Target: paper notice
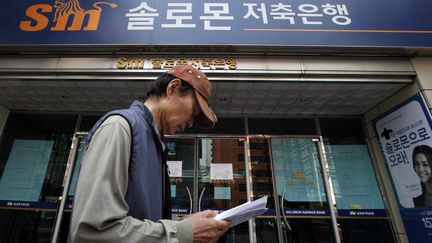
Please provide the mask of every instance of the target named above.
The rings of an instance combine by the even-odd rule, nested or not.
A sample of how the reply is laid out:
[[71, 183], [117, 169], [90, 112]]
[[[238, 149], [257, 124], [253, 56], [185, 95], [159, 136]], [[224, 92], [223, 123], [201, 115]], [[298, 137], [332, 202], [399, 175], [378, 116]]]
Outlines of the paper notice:
[[169, 172], [169, 177], [182, 177], [182, 161], [167, 161], [168, 168]]
[[210, 172], [211, 180], [233, 180], [233, 168], [232, 164], [224, 163], [212, 163], [210, 166]]

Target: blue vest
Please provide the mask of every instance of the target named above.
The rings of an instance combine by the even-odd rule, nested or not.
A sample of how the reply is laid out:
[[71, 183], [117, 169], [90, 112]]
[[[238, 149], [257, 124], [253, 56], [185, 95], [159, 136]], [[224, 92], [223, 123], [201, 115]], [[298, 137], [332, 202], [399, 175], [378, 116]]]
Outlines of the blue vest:
[[159, 136], [156, 132], [153, 117], [151, 113], [143, 103], [135, 100], [129, 109], [111, 111], [98, 120], [85, 139], [87, 145], [91, 140], [93, 135], [102, 123], [109, 117], [113, 115], [119, 115], [126, 119], [130, 127], [132, 138], [131, 154], [129, 164], [129, 175], [127, 192], [125, 196], [125, 200], [129, 207], [128, 215], [138, 219], [148, 219], [155, 221], [162, 219], [171, 219], [170, 189], [170, 185], [166, 161], [166, 149], [164, 150], [161, 143], [164, 140], [163, 135]]

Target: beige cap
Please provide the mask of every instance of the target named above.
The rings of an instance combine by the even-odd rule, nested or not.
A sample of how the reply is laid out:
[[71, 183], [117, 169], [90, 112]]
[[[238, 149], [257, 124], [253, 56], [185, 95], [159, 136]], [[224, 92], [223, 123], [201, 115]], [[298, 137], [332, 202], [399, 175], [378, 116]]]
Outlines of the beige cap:
[[194, 122], [201, 128], [207, 129], [213, 127], [217, 121], [217, 117], [209, 106], [208, 103], [208, 99], [211, 93], [212, 89], [211, 84], [205, 74], [191, 65], [177, 65], [167, 72], [169, 74], [187, 82], [194, 88], [195, 94], [201, 109], [201, 113], [196, 116]]

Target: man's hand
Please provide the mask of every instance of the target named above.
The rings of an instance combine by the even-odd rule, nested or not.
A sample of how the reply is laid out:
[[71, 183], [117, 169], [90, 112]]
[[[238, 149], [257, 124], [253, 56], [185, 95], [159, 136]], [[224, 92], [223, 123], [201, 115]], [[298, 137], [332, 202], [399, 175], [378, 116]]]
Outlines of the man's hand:
[[193, 236], [194, 242], [214, 242], [227, 231], [230, 225], [230, 222], [222, 220], [217, 220], [213, 219], [217, 214], [215, 211], [208, 210], [200, 212], [190, 215], [188, 218], [192, 224]]

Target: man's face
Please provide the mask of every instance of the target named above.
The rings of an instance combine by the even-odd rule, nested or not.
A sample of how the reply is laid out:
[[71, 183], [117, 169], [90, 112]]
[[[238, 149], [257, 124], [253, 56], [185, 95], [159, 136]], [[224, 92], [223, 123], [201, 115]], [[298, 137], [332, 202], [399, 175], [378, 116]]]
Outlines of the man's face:
[[183, 132], [187, 128], [193, 127], [194, 117], [199, 114], [200, 108], [197, 99], [196, 99], [194, 91], [189, 92], [189, 93], [181, 95], [180, 92], [176, 92], [170, 96], [168, 102], [168, 106], [166, 106], [164, 123], [164, 133], [169, 136], [178, 132]]
[[419, 177], [421, 182], [424, 183], [428, 182], [431, 178], [432, 174], [432, 169], [430, 166], [426, 156], [422, 153], [419, 153], [415, 155], [414, 160], [414, 169], [417, 174]]

